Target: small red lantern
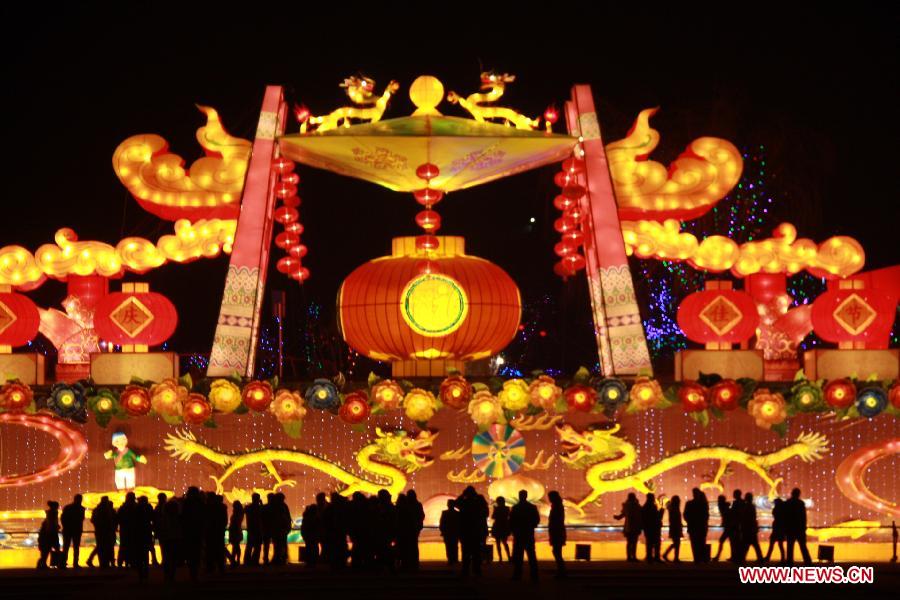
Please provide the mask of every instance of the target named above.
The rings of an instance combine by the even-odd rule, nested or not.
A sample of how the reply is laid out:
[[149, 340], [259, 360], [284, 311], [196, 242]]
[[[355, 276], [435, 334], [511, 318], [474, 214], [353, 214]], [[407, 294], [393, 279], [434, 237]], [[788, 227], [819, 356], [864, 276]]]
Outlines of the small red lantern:
[[276, 197], [280, 199], [284, 199], [290, 197], [295, 196], [297, 192], [297, 187], [286, 183], [279, 183], [275, 189], [275, 193]]
[[436, 236], [430, 235], [422, 235], [416, 237], [415, 241], [416, 249], [421, 251], [436, 250], [439, 246], [439, 242]]
[[257, 412], [263, 412], [268, 408], [273, 399], [273, 393], [271, 385], [267, 382], [263, 381], [251, 381], [242, 389], [242, 399], [245, 406]]
[[440, 174], [440, 170], [438, 166], [434, 164], [430, 163], [425, 163], [417, 167], [416, 172], [416, 176], [421, 179], [426, 180], [434, 179], [436, 177]]
[[183, 409], [183, 418], [186, 424], [201, 424], [207, 421], [211, 417], [213, 408], [211, 404], [202, 394], [196, 393], [190, 393], [185, 403]]
[[424, 210], [417, 213], [415, 220], [417, 224], [420, 227], [428, 233], [432, 233], [438, 230], [441, 225], [441, 218], [439, 214], [432, 210]]
[[558, 120], [559, 114], [555, 106], [551, 105], [552, 106], [548, 106], [544, 113], [544, 118], [547, 122], [551, 124], [555, 124]]
[[36, 305], [26, 296], [12, 292], [0, 292], [0, 346], [6, 346], [17, 347], [28, 343], [37, 335], [40, 325], [40, 315]]
[[568, 243], [563, 241], [558, 243], [554, 247], [554, 252], [559, 256], [564, 258], [576, 252], [578, 250], [574, 246]]
[[291, 197], [285, 198], [281, 201], [285, 207], [296, 208], [300, 206], [302, 202], [301, 198], [297, 196], [293, 196]]
[[305, 231], [305, 227], [301, 223], [297, 222], [293, 222], [285, 225], [285, 231], [292, 234], [299, 236], [301, 234]]
[[557, 187], [564, 188], [576, 184], [576, 178], [574, 174], [565, 171], [561, 171], [554, 175], [554, 183]]
[[574, 272], [584, 269], [586, 265], [586, 260], [580, 253], [574, 252], [562, 258], [562, 262], [566, 264], [568, 268]]
[[306, 281], [310, 276], [309, 270], [305, 267], [300, 266], [290, 271], [290, 276], [294, 279], [300, 282]]
[[562, 240], [576, 247], [581, 246], [584, 241], [584, 234], [580, 230], [576, 229], [571, 231], [565, 232], [562, 236]]
[[413, 194], [417, 202], [426, 207], [439, 203], [443, 197], [443, 193], [442, 191], [429, 188], [423, 188], [425, 189], [416, 190]]
[[841, 409], [850, 407], [856, 401], [856, 388], [852, 381], [846, 379], [839, 379], [828, 382], [823, 389], [824, 397], [828, 405], [834, 408]]
[[306, 256], [308, 251], [307, 247], [302, 244], [298, 244], [293, 246], [288, 249], [288, 253], [291, 257], [298, 258], [302, 258]]
[[583, 207], [576, 203], [576, 204], [569, 208], [564, 212], [564, 216], [568, 217], [572, 219], [577, 223], [581, 223], [584, 219], [586, 215], [586, 212]]
[[571, 199], [576, 200], [584, 196], [587, 190], [581, 185], [573, 184], [575, 185], [568, 185], [562, 188], [562, 195], [563, 195]]
[[585, 169], [585, 165], [583, 160], [574, 157], [570, 157], [562, 162], [562, 169], [567, 172], [572, 173], [578, 174], [583, 173]]
[[295, 104], [293, 107], [293, 113], [295, 118], [298, 123], [304, 123], [308, 120], [311, 115], [310, 110], [305, 105], [301, 104], [299, 105]]
[[686, 412], [698, 412], [707, 409], [706, 391], [704, 387], [693, 381], [685, 381], [678, 391], [678, 397], [683, 407]]
[[282, 206], [274, 210], [273, 218], [276, 222], [284, 224], [290, 224], [294, 222], [299, 218], [299, 214], [296, 209], [285, 206]]
[[554, 273], [560, 277], [565, 278], [572, 276], [577, 272], [563, 261], [559, 261], [554, 265], [553, 269]]
[[596, 402], [597, 393], [595, 389], [586, 385], [576, 384], [566, 389], [564, 395], [569, 408], [575, 410], [583, 412], [588, 412], [592, 409]]
[[742, 392], [742, 388], [733, 380], [729, 379], [725, 379], [714, 385], [709, 390], [709, 398], [713, 406], [722, 411], [729, 411], [733, 410], [738, 406], [738, 402]]
[[565, 211], [575, 205], [576, 201], [565, 196], [560, 194], [555, 197], [553, 203], [555, 208], [561, 211]]
[[339, 417], [348, 424], [356, 424], [362, 422], [368, 418], [370, 410], [365, 392], [358, 391], [350, 393], [346, 397], [338, 412]]
[[300, 240], [299, 236], [293, 233], [287, 232], [282, 232], [277, 235], [275, 239], [275, 245], [280, 248], [285, 249], [295, 245], [299, 244]]
[[148, 414], [151, 408], [151, 400], [148, 390], [139, 386], [130, 385], [125, 387], [120, 397], [120, 403], [129, 416], [142, 416]]
[[295, 186], [299, 184], [300, 178], [297, 173], [288, 173], [281, 176], [280, 180], [282, 183]]
[[561, 233], [565, 233], [569, 231], [574, 230], [577, 226], [575, 222], [571, 218], [563, 216], [554, 222], [554, 228], [557, 232]]
[[276, 264], [276, 269], [280, 272], [286, 274], [290, 272], [300, 264], [298, 260], [290, 256], [286, 256], [279, 259]]
[[102, 299], [97, 305], [94, 318], [95, 329], [100, 338], [117, 345], [136, 345], [153, 346], [165, 342], [174, 332], [178, 322], [176, 308], [163, 294], [151, 292], [146, 284], [123, 284], [123, 291], [109, 294]]
[[273, 161], [272, 166], [274, 171], [280, 175], [284, 175], [293, 171], [295, 167], [295, 163], [291, 160], [287, 158], [283, 157], [279, 157]]

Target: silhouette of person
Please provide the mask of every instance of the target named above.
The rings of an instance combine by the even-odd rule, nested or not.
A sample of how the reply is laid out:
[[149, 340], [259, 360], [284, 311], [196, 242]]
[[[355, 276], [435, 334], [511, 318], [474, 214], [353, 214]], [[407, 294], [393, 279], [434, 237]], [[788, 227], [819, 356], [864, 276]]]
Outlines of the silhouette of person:
[[405, 494], [400, 494], [397, 504], [397, 540], [398, 552], [401, 568], [405, 570], [417, 570], [419, 565], [418, 538], [424, 524], [424, 510], [416, 495], [414, 489]]
[[59, 533], [60, 529], [59, 520], [59, 503], [55, 501], [48, 501], [48, 507], [45, 511], [45, 518], [40, 527], [38, 537], [38, 545], [40, 556], [37, 565], [37, 569], [48, 569], [47, 561], [52, 552], [58, 552], [60, 547], [59, 542]]
[[79, 553], [81, 537], [83, 532], [83, 523], [85, 516], [85, 509], [82, 503], [82, 494], [76, 494], [72, 503], [65, 506], [62, 511], [60, 519], [62, 527], [63, 545], [63, 561], [60, 568], [65, 568], [68, 558], [68, 552], [71, 545], [73, 552], [73, 567], [77, 569], [80, 568], [79, 561]]
[[287, 540], [293, 525], [293, 520], [288, 506], [284, 494], [279, 492], [275, 494], [274, 500], [275, 502], [273, 520], [274, 525], [273, 538], [273, 562], [277, 565], [286, 565], [288, 560], [288, 544]]
[[276, 513], [276, 508], [274, 504], [275, 493], [268, 493], [265, 505], [261, 508], [262, 520], [262, 563], [267, 566], [270, 561], [270, 548], [272, 545], [277, 518]]
[[518, 501], [510, 511], [510, 527], [513, 538], [513, 560], [514, 570], [513, 579], [521, 579], [525, 554], [527, 554], [531, 578], [535, 581], [538, 577], [538, 568], [535, 547], [535, 530], [540, 522], [540, 516], [536, 506], [527, 501], [527, 490], [520, 490], [518, 494]]
[[197, 487], [191, 486], [186, 493], [182, 505], [181, 517], [183, 557], [188, 567], [191, 580], [196, 581], [198, 577], [203, 552], [204, 530], [206, 521], [205, 516], [206, 506], [200, 491]]
[[731, 547], [731, 555], [729, 560], [733, 562], [740, 562], [746, 553], [744, 538], [742, 527], [743, 523], [743, 517], [745, 504], [741, 490], [737, 489], [733, 493], [733, 499], [730, 508], [730, 512], [732, 520], [732, 534], [730, 539]]
[[204, 533], [205, 559], [205, 568], [207, 573], [215, 572], [224, 573], [226, 551], [224, 539], [228, 523], [227, 509], [223, 497], [213, 492], [206, 493]]
[[898, 545], [898, 529], [895, 521], [892, 521], [892, 533], [893, 551], [893, 555], [891, 561], [892, 563], [896, 563], [898, 560], [898, 555], [897, 551]]
[[744, 497], [742, 508], [740, 528], [742, 533], [742, 551], [740, 555], [741, 562], [745, 561], [750, 548], [754, 548], [757, 562], [763, 561], [763, 556], [758, 539], [759, 527], [756, 510], [753, 500], [753, 493], [747, 492]]
[[358, 570], [363, 568], [371, 562], [371, 530], [370, 503], [362, 492], [354, 492], [347, 508], [347, 529], [351, 544], [351, 566]]
[[566, 543], [565, 511], [562, 499], [558, 491], [553, 491], [549, 492], [548, 497], [551, 506], [548, 519], [548, 532], [550, 544], [557, 569], [556, 578], [562, 578], [566, 576], [566, 569], [564, 560], [562, 554], [562, 550]]
[[798, 544], [805, 564], [809, 566], [812, 562], [806, 540], [806, 532], [807, 522], [806, 505], [800, 497], [801, 492], [799, 488], [794, 488], [791, 493], [791, 497], [784, 503], [785, 531], [787, 542], [787, 563], [792, 565], [794, 561], [794, 545]]
[[465, 577], [472, 571], [476, 576], [481, 576], [481, 564], [483, 557], [483, 549], [487, 534], [488, 505], [484, 497], [478, 494], [472, 486], [467, 486], [456, 502], [460, 514], [460, 539], [462, 555], [461, 575]]
[[119, 549], [116, 561], [117, 566], [121, 567], [127, 563], [129, 566], [133, 565], [134, 557], [134, 549], [136, 537], [135, 513], [137, 504], [134, 492], [128, 492], [122, 505], [118, 508], [117, 515], [117, 521], [119, 525]]
[[232, 505], [232, 512], [228, 526], [228, 542], [232, 546], [226, 557], [233, 568], [241, 563], [241, 544], [243, 541], [243, 529], [244, 509], [241, 501], [235, 500]]
[[305, 556], [307, 567], [315, 567], [318, 561], [323, 543], [323, 522], [322, 522], [324, 510], [327, 505], [326, 497], [325, 493], [320, 492], [315, 497], [315, 502], [307, 506], [303, 512], [300, 531], [305, 544]]
[[700, 488], [692, 488], [692, 498], [686, 502], [683, 515], [686, 524], [694, 562], [708, 562], [710, 557], [707, 551], [706, 540], [709, 522], [709, 504], [707, 498]]
[[116, 514], [112, 504], [107, 496], [103, 496], [97, 506], [93, 509], [90, 520], [93, 526], [95, 538], [95, 545], [86, 562], [89, 567], [93, 567], [94, 556], [98, 558], [100, 568], [104, 569], [109, 567], [113, 562], [116, 537]]
[[[168, 500], [166, 493], [159, 493], [157, 496], [157, 501], [155, 506], [153, 509], [153, 517], [152, 522], [154, 539], [158, 542], [159, 540], [159, 535], [158, 531], [161, 526], [161, 522], [164, 517], [165, 506]], [[151, 561], [154, 566], [159, 565], [154, 546], [151, 543], [150, 554]]]
[[736, 530], [735, 520], [737, 516], [727, 501], [726, 496], [720, 495], [717, 500], [718, 508], [720, 515], [722, 530], [717, 551], [713, 561], [719, 561], [723, 551], [725, 540], [730, 542], [732, 558], [735, 556], [735, 544], [734, 537]]
[[245, 510], [247, 529], [247, 542], [244, 555], [244, 565], [259, 565], [260, 554], [263, 535], [262, 531], [263, 527], [262, 520], [262, 504], [260, 495], [254, 492], [251, 497], [251, 503], [247, 506]]
[[654, 493], [647, 493], [645, 502], [641, 510], [641, 519], [644, 532], [646, 548], [646, 562], [661, 562], [660, 554], [661, 550], [662, 510], [656, 504]]
[[674, 562], [680, 563], [680, 545], [683, 534], [681, 503], [680, 496], [674, 495], [668, 505], [669, 527], [669, 537], [671, 541], [670, 545], [664, 553], [662, 558], [668, 561], [669, 554], [674, 551]]
[[448, 565], [456, 565], [459, 561], [460, 516], [456, 508], [456, 502], [453, 498], [447, 501], [447, 509], [442, 512], [439, 523], [439, 530], [445, 546], [445, 551]]
[[784, 563], [786, 559], [784, 544], [786, 538], [784, 528], [784, 501], [780, 498], [776, 498], [773, 503], [772, 514], [772, 527], [769, 539], [769, 546], [764, 561], [769, 562], [773, 553], [773, 549], [776, 543], [779, 550], [780, 562]]
[[152, 526], [153, 514], [153, 509], [148, 500], [145, 496], [141, 496], [138, 500], [133, 512], [133, 540], [131, 564], [138, 572], [139, 580], [144, 581], [148, 576], [149, 553], [152, 546], [153, 532]]
[[396, 509], [391, 500], [391, 494], [385, 488], [378, 491], [375, 509], [375, 515], [373, 531], [373, 548], [376, 567], [380, 571], [386, 569], [393, 574], [395, 570], [392, 544], [396, 536], [397, 518]]
[[634, 493], [629, 493], [625, 501], [622, 505], [622, 510], [618, 515], [614, 515], [615, 520], [620, 520], [624, 519], [623, 528], [623, 534], [626, 539], [626, 559], [629, 563], [637, 561], [637, 543], [642, 530], [642, 514], [641, 507]]
[[496, 499], [496, 504], [493, 511], [492, 518], [492, 524], [490, 532], [497, 545], [498, 562], [502, 562], [503, 558], [503, 549], [506, 551], [507, 560], [511, 560], [510, 549], [508, 543], [508, 539], [510, 535], [510, 525], [509, 521], [510, 515], [510, 510], [506, 503], [505, 498], [501, 496]]
[[[181, 524], [182, 520], [177, 502], [173, 500], [164, 503], [157, 524], [157, 534], [161, 551], [161, 559], [165, 581], [170, 582], [174, 581], [177, 567], [182, 558], [183, 533]], [[158, 503], [156, 509], [161, 508]]]
[[[329, 502], [323, 512], [324, 537], [325, 545], [325, 556], [333, 570], [345, 568], [348, 556], [347, 529], [347, 501], [339, 492], [332, 492]], [[390, 517], [395, 524], [396, 517], [392, 510]]]

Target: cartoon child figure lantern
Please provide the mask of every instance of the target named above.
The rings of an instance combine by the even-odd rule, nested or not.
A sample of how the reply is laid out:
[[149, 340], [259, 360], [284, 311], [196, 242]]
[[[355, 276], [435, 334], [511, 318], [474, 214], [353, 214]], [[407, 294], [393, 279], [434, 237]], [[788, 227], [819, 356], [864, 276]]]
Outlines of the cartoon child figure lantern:
[[138, 463], [146, 464], [147, 460], [144, 456], [140, 456], [128, 448], [128, 440], [126, 435], [121, 432], [117, 432], [112, 435], [112, 444], [116, 451], [110, 450], [104, 454], [104, 458], [114, 460], [115, 472], [115, 485], [118, 490], [129, 490], [135, 488], [135, 464]]

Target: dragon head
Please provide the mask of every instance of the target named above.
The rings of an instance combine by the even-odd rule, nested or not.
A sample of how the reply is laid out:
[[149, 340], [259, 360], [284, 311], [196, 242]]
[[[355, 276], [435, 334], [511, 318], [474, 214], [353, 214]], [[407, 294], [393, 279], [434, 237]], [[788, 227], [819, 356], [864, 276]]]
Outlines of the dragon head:
[[368, 100], [372, 97], [375, 90], [375, 82], [371, 78], [360, 75], [358, 76], [348, 76], [339, 86], [345, 89], [348, 97], [355, 102], [364, 102]]
[[515, 81], [515, 75], [505, 73], [501, 74], [493, 71], [486, 71], [481, 73], [480, 77], [483, 90], [495, 87], [505, 87], [506, 84], [511, 83]]
[[437, 434], [426, 430], [421, 431], [418, 435], [412, 436], [402, 430], [390, 432], [385, 432], [376, 427], [376, 436], [375, 443], [378, 447], [378, 456], [393, 465], [408, 472], [412, 472], [424, 467], [430, 466], [434, 460], [431, 456], [432, 444]]
[[589, 429], [580, 432], [568, 424], [555, 427], [563, 449], [559, 454], [562, 461], [570, 466], [580, 468], [620, 454], [620, 448], [625, 442], [620, 438], [616, 437], [615, 433], [619, 431], [620, 425], [616, 424], [610, 429]]

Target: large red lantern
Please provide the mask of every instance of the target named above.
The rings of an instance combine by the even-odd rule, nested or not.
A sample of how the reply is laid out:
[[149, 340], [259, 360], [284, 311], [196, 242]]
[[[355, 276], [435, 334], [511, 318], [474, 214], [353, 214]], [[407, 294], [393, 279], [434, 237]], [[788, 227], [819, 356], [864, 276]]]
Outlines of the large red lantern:
[[690, 340], [702, 343], [715, 343], [736, 344], [747, 340], [754, 335], [759, 322], [759, 315], [753, 298], [745, 292], [728, 289], [708, 289], [687, 295], [678, 307], [677, 316], [678, 325]]
[[26, 296], [12, 292], [7, 287], [6, 291], [0, 291], [0, 346], [14, 347], [26, 344], [37, 335], [40, 324], [40, 316], [36, 305]]
[[831, 289], [818, 296], [813, 304], [811, 317], [813, 327], [817, 335], [827, 341], [857, 348], [876, 349], [884, 349], [888, 347], [890, 334], [895, 317], [897, 301], [887, 293], [872, 289], [859, 289], [863, 282], [841, 281], [838, 289]]
[[393, 361], [394, 376], [411, 376], [435, 369], [435, 375], [443, 375], [449, 367], [461, 368], [464, 361], [489, 357], [504, 348], [516, 335], [521, 313], [521, 303], [517, 286], [503, 270], [488, 261], [465, 254], [463, 237], [437, 237], [438, 247], [429, 254], [430, 268], [423, 271], [421, 264], [425, 255], [416, 250], [415, 237], [394, 238], [392, 256], [376, 259], [359, 267], [345, 279], [338, 296], [339, 317], [343, 337], [352, 348], [376, 360]]
[[123, 284], [122, 292], [110, 293], [98, 303], [94, 319], [95, 328], [100, 338], [117, 345], [131, 345], [154, 346], [163, 343], [174, 333], [178, 321], [176, 307], [162, 294], [149, 291], [147, 284], [137, 284]]

